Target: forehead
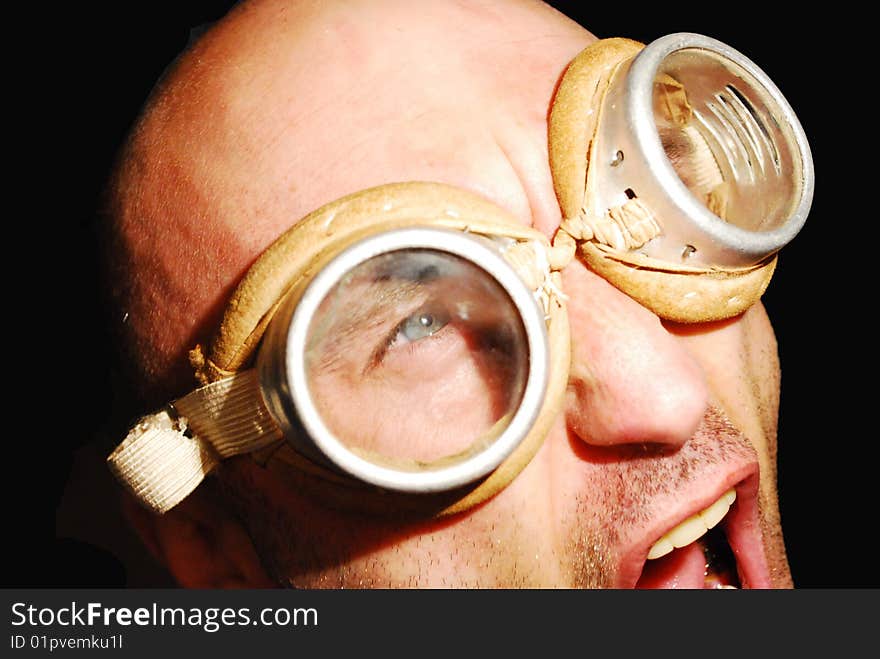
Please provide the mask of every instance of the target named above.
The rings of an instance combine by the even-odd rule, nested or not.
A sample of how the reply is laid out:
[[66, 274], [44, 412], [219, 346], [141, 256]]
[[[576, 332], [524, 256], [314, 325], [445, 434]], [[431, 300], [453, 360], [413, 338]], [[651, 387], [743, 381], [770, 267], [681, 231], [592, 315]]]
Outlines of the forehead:
[[366, 3], [283, 4], [257, 3], [233, 12], [181, 59], [152, 115], [164, 138], [163, 158], [171, 158], [215, 210], [215, 221], [240, 224], [247, 218], [249, 230], [265, 233], [264, 240], [278, 233], [278, 223], [287, 224], [334, 198], [374, 185], [399, 180], [431, 180], [468, 187], [502, 203], [522, 217], [552, 212], [553, 203], [546, 160], [546, 118], [553, 90], [567, 62], [591, 39], [587, 32], [545, 5], [507, 1], [495, 8], [492, 3]]

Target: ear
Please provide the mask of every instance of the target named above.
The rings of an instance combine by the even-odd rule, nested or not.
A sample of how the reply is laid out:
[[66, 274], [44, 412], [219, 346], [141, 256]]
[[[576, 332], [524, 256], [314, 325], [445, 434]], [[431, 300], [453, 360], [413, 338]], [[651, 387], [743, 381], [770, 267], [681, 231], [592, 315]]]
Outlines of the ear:
[[248, 535], [238, 519], [221, 507], [202, 486], [176, 507], [162, 515], [158, 515], [144, 508], [128, 493], [124, 494], [123, 513], [155, 558], [165, 566], [182, 587], [202, 589], [237, 588], [268, 588], [278, 586], [267, 577]]

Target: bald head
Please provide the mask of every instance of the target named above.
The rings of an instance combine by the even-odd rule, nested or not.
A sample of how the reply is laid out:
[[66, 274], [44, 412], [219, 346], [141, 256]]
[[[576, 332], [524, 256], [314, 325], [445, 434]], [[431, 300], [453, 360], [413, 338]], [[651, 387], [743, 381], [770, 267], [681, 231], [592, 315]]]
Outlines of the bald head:
[[186, 351], [211, 333], [230, 291], [256, 256], [277, 236], [310, 210], [350, 192], [386, 182], [417, 180], [445, 182], [476, 191], [550, 234], [558, 224], [559, 214], [547, 163], [546, 117], [555, 86], [569, 59], [594, 38], [585, 30], [543, 3], [523, 0], [408, 3], [396, 0], [335, 3], [262, 0], [239, 5], [184, 54], [155, 90], [124, 149], [109, 194], [114, 233], [119, 239], [111, 255], [120, 317], [126, 317], [123, 339], [136, 359], [132, 376], [147, 388], [141, 395], [158, 402], [189, 384]]

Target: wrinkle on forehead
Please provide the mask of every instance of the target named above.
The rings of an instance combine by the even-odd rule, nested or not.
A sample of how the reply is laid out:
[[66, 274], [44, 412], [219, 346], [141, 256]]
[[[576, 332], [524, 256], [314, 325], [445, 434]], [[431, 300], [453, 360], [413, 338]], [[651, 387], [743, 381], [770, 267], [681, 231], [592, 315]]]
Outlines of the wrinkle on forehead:
[[594, 38], [588, 32], [544, 4], [536, 2], [286, 2], [263, 0], [241, 4], [183, 55], [158, 87], [122, 154], [121, 166], [111, 188], [111, 206], [122, 238], [117, 259], [124, 264], [119, 297], [125, 300], [133, 342], [152, 364], [143, 374], [155, 378], [182, 359], [187, 348], [207, 338], [232, 287], [262, 250], [300, 217], [323, 204], [353, 191], [392, 181], [435, 180], [475, 190], [550, 233], [559, 219], [546, 153], [546, 118], [555, 85], [569, 60]]

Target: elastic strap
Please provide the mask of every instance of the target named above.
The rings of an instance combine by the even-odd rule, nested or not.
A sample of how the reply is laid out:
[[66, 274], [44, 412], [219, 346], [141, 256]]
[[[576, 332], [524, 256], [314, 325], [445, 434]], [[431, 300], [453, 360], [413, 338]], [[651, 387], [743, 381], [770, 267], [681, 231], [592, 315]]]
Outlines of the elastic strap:
[[156, 413], [143, 417], [129, 432], [126, 438], [107, 459], [108, 466], [119, 481], [142, 503], [158, 513], [164, 513], [186, 498], [223, 459], [265, 448], [282, 440], [282, 433], [264, 405], [254, 370], [248, 370], [199, 388]]

